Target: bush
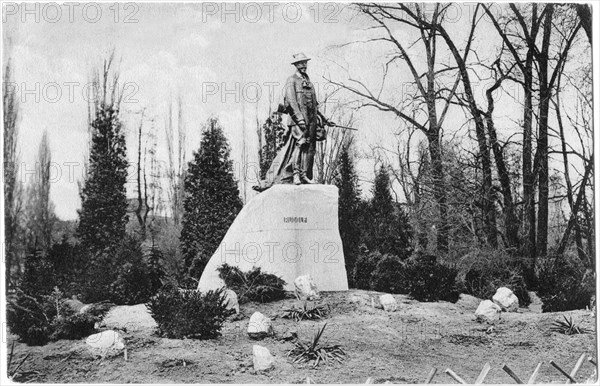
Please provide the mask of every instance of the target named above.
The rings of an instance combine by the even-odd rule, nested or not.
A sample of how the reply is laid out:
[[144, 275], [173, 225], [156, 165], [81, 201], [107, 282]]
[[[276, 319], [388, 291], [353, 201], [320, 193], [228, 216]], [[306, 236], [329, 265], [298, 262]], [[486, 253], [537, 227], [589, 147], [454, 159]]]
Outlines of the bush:
[[571, 258], [567, 256], [560, 256], [555, 258], [547, 259], [541, 262], [538, 273], [538, 294], [543, 303], [542, 308], [543, 312], [553, 312], [583, 309], [590, 304], [591, 298], [595, 292], [595, 287], [593, 274], [587, 273], [585, 268], [581, 262], [575, 257]]
[[370, 253], [364, 244], [359, 247], [360, 252], [355, 264], [353, 274], [355, 287], [361, 289], [371, 289], [371, 276], [382, 256], [379, 252]]
[[220, 336], [220, 331], [226, 318], [235, 310], [226, 309], [226, 299], [223, 289], [202, 293], [192, 290], [180, 290], [173, 285], [163, 289], [146, 304], [158, 326], [158, 332], [161, 336], [178, 339], [184, 338], [203, 339], [209, 339]]
[[8, 300], [7, 313], [8, 325], [11, 331], [19, 336], [22, 341], [30, 345], [43, 345], [50, 341], [61, 339], [79, 339], [94, 332], [95, 323], [101, 321], [108, 308], [101, 312], [81, 314], [74, 311], [66, 305], [61, 291], [55, 288], [51, 295], [41, 295], [27, 294], [19, 289], [16, 297]]
[[88, 282], [83, 286], [84, 300], [88, 302], [95, 302], [109, 300], [117, 304], [131, 305], [147, 302], [161, 288], [162, 269], [159, 261], [162, 255], [154, 246], [145, 257], [140, 241], [129, 235], [125, 240], [112, 250], [104, 252], [92, 259], [87, 272]]
[[66, 236], [63, 236], [61, 242], [53, 244], [48, 253], [48, 258], [52, 265], [56, 284], [61, 290], [65, 292], [65, 297], [69, 297], [80, 293], [85, 271], [86, 262], [78, 244], [70, 242]]
[[399, 294], [407, 294], [419, 301], [430, 301], [445, 300], [454, 302], [458, 300], [458, 293], [455, 286], [457, 270], [438, 263], [435, 256], [429, 255], [416, 255], [406, 261], [392, 255], [384, 255], [379, 261], [371, 276], [371, 289], [378, 291]]
[[234, 291], [238, 296], [238, 300], [240, 304], [253, 301], [264, 303], [282, 299], [286, 296], [284, 288], [286, 283], [279, 277], [273, 274], [265, 273], [258, 267], [248, 272], [242, 272], [239, 268], [225, 264], [218, 268], [219, 276], [225, 283], [226, 287]]
[[529, 305], [531, 301], [525, 281], [522, 261], [512, 257], [501, 251], [493, 251], [491, 250], [474, 252], [466, 258], [476, 258], [470, 264], [464, 279], [464, 286], [467, 293], [482, 299], [491, 299], [499, 287], [506, 287], [513, 291], [519, 300], [519, 306], [525, 306]]
[[402, 260], [396, 256], [387, 254], [383, 256], [377, 252], [371, 253], [371, 260], [376, 261], [376, 265], [370, 276], [370, 284], [369, 288], [377, 291], [398, 294], [408, 294], [406, 284], [409, 279], [406, 274], [406, 267]]
[[406, 267], [405, 272], [406, 283], [405, 284], [408, 294], [417, 300], [422, 301], [431, 301], [444, 300], [454, 302], [458, 301], [458, 293], [455, 283], [458, 272], [455, 268], [446, 266], [437, 262], [435, 256], [429, 255], [417, 255], [405, 262]]

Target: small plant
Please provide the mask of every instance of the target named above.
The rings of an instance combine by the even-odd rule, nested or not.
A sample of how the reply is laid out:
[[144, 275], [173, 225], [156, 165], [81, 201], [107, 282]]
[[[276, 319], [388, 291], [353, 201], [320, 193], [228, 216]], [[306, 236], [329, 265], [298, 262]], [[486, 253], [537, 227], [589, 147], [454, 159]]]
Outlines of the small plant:
[[550, 330], [556, 332], [567, 335], [581, 334], [590, 333], [587, 329], [577, 326], [570, 316], [568, 319], [565, 315], [562, 315], [565, 320], [555, 320]]
[[298, 340], [294, 341], [294, 348], [287, 352], [287, 356], [292, 359], [292, 364], [305, 363], [313, 361], [313, 368], [317, 367], [321, 363], [327, 363], [333, 360], [335, 360], [341, 363], [345, 356], [345, 352], [342, 350], [340, 345], [322, 346], [319, 345], [319, 341], [328, 323], [325, 323], [321, 329], [317, 333], [309, 344], [306, 344]]
[[285, 309], [282, 317], [285, 318], [293, 319], [297, 322], [303, 320], [319, 320], [325, 317], [329, 312], [329, 307], [322, 305], [309, 305], [307, 301], [304, 301], [302, 308], [299, 308], [295, 306], [291, 308]]
[[284, 288], [286, 283], [279, 277], [273, 274], [266, 273], [261, 271], [260, 267], [256, 267], [248, 272], [242, 272], [239, 268], [225, 264], [218, 268], [219, 276], [225, 283], [227, 288], [231, 289], [238, 294], [240, 304], [253, 301], [264, 303], [282, 299], [286, 296]]
[[538, 295], [541, 299], [543, 304], [542, 309], [543, 312], [559, 312], [580, 309], [584, 309], [590, 305], [591, 299], [595, 292], [595, 284], [594, 275], [590, 269], [586, 269], [578, 258], [566, 254], [561, 256], [546, 259], [539, 264], [538, 271]]
[[66, 304], [61, 291], [56, 286], [50, 295], [36, 297], [27, 294], [21, 290], [17, 290], [17, 299], [9, 299], [7, 308], [8, 324], [11, 331], [19, 336], [22, 341], [30, 345], [43, 345], [50, 341], [61, 339], [78, 339], [91, 334], [95, 331], [95, 324], [101, 320], [112, 305], [104, 304], [100, 307], [91, 307], [94, 312], [79, 313], [72, 310]]
[[169, 338], [180, 339], [184, 337], [198, 339], [210, 339], [219, 336], [225, 319], [235, 311], [226, 309], [226, 298], [223, 289], [202, 293], [193, 290], [187, 291], [182, 291], [175, 286], [170, 286], [161, 291], [146, 304], [157, 324], [159, 335]]

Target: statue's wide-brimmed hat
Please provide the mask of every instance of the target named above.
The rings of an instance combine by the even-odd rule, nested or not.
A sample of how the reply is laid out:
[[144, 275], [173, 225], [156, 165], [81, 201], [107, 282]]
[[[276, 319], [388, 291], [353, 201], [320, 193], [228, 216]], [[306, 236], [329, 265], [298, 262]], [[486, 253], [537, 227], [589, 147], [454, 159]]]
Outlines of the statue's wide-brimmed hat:
[[293, 60], [292, 60], [291, 64], [295, 64], [301, 62], [306, 62], [312, 59], [308, 57], [303, 53], [301, 52], [302, 53], [293, 54], [292, 57]]

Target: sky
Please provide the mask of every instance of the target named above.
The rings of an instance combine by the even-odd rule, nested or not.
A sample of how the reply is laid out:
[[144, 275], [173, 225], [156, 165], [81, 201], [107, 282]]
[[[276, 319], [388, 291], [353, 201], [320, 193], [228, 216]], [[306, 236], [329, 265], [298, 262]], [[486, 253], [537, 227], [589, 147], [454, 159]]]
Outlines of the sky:
[[[21, 103], [19, 143], [22, 181], [31, 178], [38, 145], [44, 131], [48, 132], [54, 165], [51, 194], [56, 213], [62, 219], [76, 219], [79, 206], [78, 185], [84, 175], [83, 162], [87, 153], [88, 131], [88, 105], [91, 74], [114, 49], [119, 76], [119, 83], [124, 91], [122, 118], [127, 133], [129, 158], [133, 165], [136, 148], [135, 133], [143, 115], [145, 129], [154, 127], [158, 136], [158, 161], [166, 162], [165, 122], [169, 106], [181, 97], [186, 131], [187, 161], [199, 146], [201, 128], [209, 117], [218, 117], [229, 140], [237, 178], [241, 180], [242, 144], [246, 144], [247, 162], [257, 162], [256, 122], [267, 119], [269, 110], [281, 100], [282, 84], [295, 71], [289, 60], [293, 53], [303, 52], [312, 58], [308, 70], [321, 98], [331, 89], [324, 78], [345, 81], [351, 76], [377, 89], [389, 51], [384, 43], [344, 45], [373, 35], [365, 22], [346, 6], [338, 3], [109, 3], [81, 4], [36, 3], [26, 6], [11, 3], [3, 7], [3, 60], [10, 58]], [[394, 147], [405, 125], [390, 114], [364, 109], [356, 113], [357, 151], [367, 155], [374, 146]], [[391, 101], [399, 102], [412, 80], [405, 66], [399, 65], [390, 72], [381, 96]], [[474, 46], [478, 47], [482, 61], [495, 54], [499, 44], [490, 23], [480, 23]], [[459, 47], [466, 36], [472, 6], [458, 4], [453, 10], [448, 29], [456, 34]], [[497, 120], [508, 125], [515, 125], [515, 105], [509, 90], [501, 99]], [[467, 135], [463, 113], [452, 108], [447, 121], [448, 135]], [[359, 162], [359, 171], [365, 181], [364, 192], [369, 189], [368, 180], [372, 179], [373, 161], [363, 157]], [[418, 38], [413, 31], [399, 27], [394, 32], [409, 44]], [[246, 191], [247, 199], [253, 195], [251, 180]], [[133, 197], [135, 184], [129, 183], [128, 195]], [[414, 51], [416, 60], [422, 59], [415, 46]], [[448, 53], [440, 50], [440, 58], [449, 57]], [[510, 135], [509, 131], [500, 134], [504, 139]]]

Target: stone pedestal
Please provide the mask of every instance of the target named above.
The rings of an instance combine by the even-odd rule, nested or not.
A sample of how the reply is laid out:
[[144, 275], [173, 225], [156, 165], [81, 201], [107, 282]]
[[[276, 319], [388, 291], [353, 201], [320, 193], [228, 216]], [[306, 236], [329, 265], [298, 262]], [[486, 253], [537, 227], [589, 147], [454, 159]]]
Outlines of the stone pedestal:
[[260, 267], [262, 271], [282, 277], [286, 282], [286, 290], [293, 291], [295, 278], [301, 275], [310, 275], [319, 289], [325, 291], [339, 291], [348, 289], [342, 244], [338, 227], [338, 188], [332, 185], [280, 185], [274, 186], [258, 195], [248, 202], [240, 212], [207, 265], [200, 280], [198, 289], [204, 291], [218, 288], [225, 285], [218, 276], [217, 268], [225, 263], [238, 267], [243, 271], [248, 271], [255, 267]]

